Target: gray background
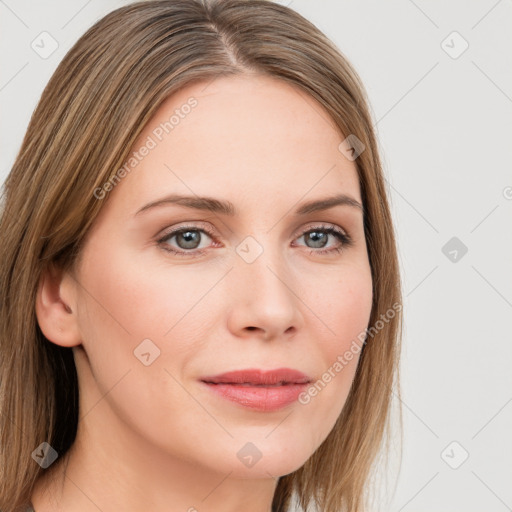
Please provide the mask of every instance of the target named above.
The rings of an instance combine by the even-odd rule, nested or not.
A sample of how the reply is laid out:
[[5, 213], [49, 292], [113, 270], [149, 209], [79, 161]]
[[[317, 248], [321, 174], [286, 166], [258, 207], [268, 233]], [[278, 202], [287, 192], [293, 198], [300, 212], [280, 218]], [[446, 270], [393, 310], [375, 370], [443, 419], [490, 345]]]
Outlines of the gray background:
[[[405, 331], [402, 369], [404, 420], [404, 452], [400, 473], [381, 473], [392, 484], [388, 497], [382, 497], [375, 511], [410, 512], [443, 511], [512, 511], [512, 355], [510, 330], [512, 307], [512, 176], [509, 169], [512, 159], [512, 1], [444, 2], [410, 1], [317, 1], [281, 1], [311, 20], [332, 39], [355, 66], [367, 87], [380, 143], [398, 237], [404, 288]], [[106, 13], [129, 2], [106, 0], [37, 2], [0, 0], [0, 86], [1, 126], [0, 177], [3, 182], [15, 158], [31, 114], [48, 79], [68, 49], [88, 27]], [[48, 31], [59, 47], [44, 59], [30, 45], [41, 44], [42, 31]], [[50, 39], [43, 46], [51, 51]]]

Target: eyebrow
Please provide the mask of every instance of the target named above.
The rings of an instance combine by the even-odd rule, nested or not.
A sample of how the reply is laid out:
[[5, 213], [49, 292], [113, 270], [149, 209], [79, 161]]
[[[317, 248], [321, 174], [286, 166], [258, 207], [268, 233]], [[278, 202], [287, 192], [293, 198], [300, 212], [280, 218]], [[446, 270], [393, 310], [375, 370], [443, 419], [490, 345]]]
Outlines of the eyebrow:
[[[174, 204], [193, 209], [208, 211], [229, 216], [236, 216], [238, 213], [234, 205], [229, 201], [207, 197], [175, 195], [170, 195], [160, 199], [149, 203], [145, 205], [136, 212], [135, 216], [154, 208], [165, 205]], [[325, 198], [308, 201], [299, 206], [295, 212], [295, 215], [305, 215], [315, 212], [327, 210], [336, 206], [343, 205], [358, 209], [364, 213], [364, 209], [361, 203], [352, 197], [345, 194], [339, 194], [334, 196]]]

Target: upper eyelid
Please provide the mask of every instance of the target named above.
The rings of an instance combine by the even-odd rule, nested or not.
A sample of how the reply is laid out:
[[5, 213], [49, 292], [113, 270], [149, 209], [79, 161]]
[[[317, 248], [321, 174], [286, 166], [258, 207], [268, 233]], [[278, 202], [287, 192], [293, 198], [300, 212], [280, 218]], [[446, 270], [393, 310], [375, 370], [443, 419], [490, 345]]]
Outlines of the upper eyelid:
[[310, 230], [319, 229], [330, 229], [330, 228], [341, 231], [346, 234], [348, 235], [348, 233], [346, 229], [333, 223], [324, 222], [321, 222], [317, 223], [313, 223], [313, 224], [306, 227], [301, 230], [300, 231], [301, 235]]
[[[184, 223], [182, 226], [174, 227], [169, 226], [163, 230], [162, 230], [160, 235], [158, 235], [158, 238], [166, 238], [177, 233], [188, 230], [192, 230], [203, 231], [208, 235], [212, 237], [216, 236], [215, 234], [215, 230], [211, 228], [204, 227], [201, 223], [193, 225], [192, 223]], [[199, 221], [194, 221], [195, 224]]]

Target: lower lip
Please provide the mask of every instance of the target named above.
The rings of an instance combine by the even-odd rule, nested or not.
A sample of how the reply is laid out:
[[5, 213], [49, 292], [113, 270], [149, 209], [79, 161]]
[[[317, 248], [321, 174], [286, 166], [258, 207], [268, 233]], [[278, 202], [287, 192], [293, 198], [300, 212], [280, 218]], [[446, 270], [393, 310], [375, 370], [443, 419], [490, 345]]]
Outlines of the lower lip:
[[289, 405], [296, 401], [299, 395], [307, 388], [308, 384], [296, 384], [262, 387], [264, 386], [247, 386], [232, 384], [214, 384], [202, 382], [211, 390], [215, 393], [226, 399], [237, 403], [245, 407], [256, 410], [266, 412], [276, 411]]

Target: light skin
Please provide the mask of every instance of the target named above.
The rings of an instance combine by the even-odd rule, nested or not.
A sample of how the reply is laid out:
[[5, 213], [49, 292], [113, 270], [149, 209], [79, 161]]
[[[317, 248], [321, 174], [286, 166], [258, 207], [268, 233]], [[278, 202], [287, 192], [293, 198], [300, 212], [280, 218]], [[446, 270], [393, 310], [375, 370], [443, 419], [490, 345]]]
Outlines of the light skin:
[[[284, 367], [298, 369], [317, 381], [368, 325], [372, 300], [372, 282], [361, 209], [345, 204], [299, 216], [295, 212], [303, 203], [343, 193], [362, 203], [356, 166], [337, 149], [343, 138], [321, 106], [303, 92], [274, 78], [244, 75], [191, 85], [165, 100], [131, 150], [140, 148], [155, 129], [193, 96], [198, 103], [114, 189], [108, 197], [86, 240], [80, 262], [73, 274], [52, 270], [41, 279], [36, 302], [37, 320], [48, 341], [73, 349], [80, 386], [80, 418], [76, 441], [69, 452], [65, 477], [60, 457], [39, 480], [32, 497], [36, 512], [143, 511], [269, 512], [278, 477], [299, 469], [328, 436], [345, 403], [357, 366], [358, 354], [307, 404], [294, 403], [274, 412], [254, 411], [215, 395], [198, 380], [203, 376], [250, 368], [273, 369]], [[136, 214], [143, 206], [171, 194], [206, 196], [231, 202], [238, 212], [234, 216], [167, 203]], [[133, 353], [144, 339], [151, 339], [161, 354], [147, 367]], [[258, 448], [262, 458], [249, 468], [236, 455], [249, 441]], [[159, 242], [170, 230], [186, 227], [193, 231], [191, 240], [171, 235]], [[350, 247], [324, 229], [331, 226], [351, 237]], [[250, 264], [242, 255], [255, 255], [259, 248], [263, 251]], [[185, 256], [175, 255], [164, 248], [185, 252]]]

